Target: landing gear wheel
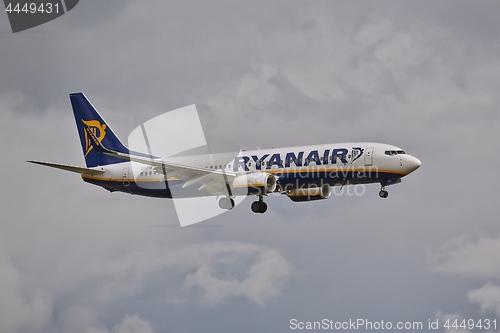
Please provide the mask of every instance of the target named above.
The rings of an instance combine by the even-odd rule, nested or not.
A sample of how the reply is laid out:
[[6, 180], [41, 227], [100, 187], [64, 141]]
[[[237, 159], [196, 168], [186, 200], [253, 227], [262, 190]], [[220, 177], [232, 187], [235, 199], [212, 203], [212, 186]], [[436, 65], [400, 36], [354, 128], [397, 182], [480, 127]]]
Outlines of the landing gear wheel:
[[252, 212], [256, 213], [260, 213], [261, 205], [262, 204], [258, 201], [254, 201], [251, 205], [251, 208]]
[[219, 200], [219, 207], [222, 209], [229, 210], [233, 209], [234, 205], [234, 200], [230, 198], [224, 197]]
[[267, 205], [263, 200], [263, 196], [259, 196], [259, 200], [258, 201], [254, 201], [251, 205], [251, 210], [255, 213], [265, 213], [267, 210]]
[[379, 196], [382, 198], [387, 198], [388, 196], [388, 191], [384, 190], [382, 190], [379, 192]]

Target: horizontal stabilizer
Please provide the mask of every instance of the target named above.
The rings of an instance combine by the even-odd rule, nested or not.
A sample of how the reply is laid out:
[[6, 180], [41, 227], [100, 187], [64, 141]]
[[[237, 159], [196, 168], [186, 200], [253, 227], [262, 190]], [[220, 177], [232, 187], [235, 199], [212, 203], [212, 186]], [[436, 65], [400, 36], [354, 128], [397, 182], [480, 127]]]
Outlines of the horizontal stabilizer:
[[97, 170], [89, 168], [80, 167], [67, 165], [51, 163], [46, 162], [34, 161], [27, 161], [27, 162], [46, 166], [64, 170], [81, 174], [90, 175], [100, 175], [104, 173], [105, 172], [101, 170]]

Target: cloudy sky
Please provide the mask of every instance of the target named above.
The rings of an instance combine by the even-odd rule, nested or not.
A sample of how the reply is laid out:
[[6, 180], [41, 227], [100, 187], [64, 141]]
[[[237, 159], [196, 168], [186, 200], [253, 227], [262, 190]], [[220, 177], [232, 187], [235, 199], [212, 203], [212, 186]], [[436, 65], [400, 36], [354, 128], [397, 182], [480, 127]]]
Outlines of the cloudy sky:
[[[500, 155], [495, 151], [500, 141], [500, 19], [500, 2], [494, 1], [150, 1], [82, 1], [70, 12], [54, 21], [22, 33], [12, 34], [6, 14], [0, 15], [0, 178], [0, 332], [115, 332], [289, 332], [291, 318], [303, 321], [365, 319], [373, 321], [422, 321], [452, 318], [500, 318], [500, 233], [498, 201]], [[295, 203], [283, 196], [269, 196], [267, 214], [252, 214], [249, 199], [231, 211], [200, 224], [198, 228], [179, 228], [172, 202], [114, 193], [83, 183], [78, 175], [24, 163], [28, 158], [84, 166], [68, 93], [83, 91], [123, 139], [138, 125], [164, 112], [196, 103], [207, 140], [236, 142], [245, 149], [353, 141], [377, 141], [396, 145], [422, 160], [422, 168], [389, 189], [389, 199], [380, 200], [377, 185], [367, 186], [363, 196], [345, 194], [314, 203]]]

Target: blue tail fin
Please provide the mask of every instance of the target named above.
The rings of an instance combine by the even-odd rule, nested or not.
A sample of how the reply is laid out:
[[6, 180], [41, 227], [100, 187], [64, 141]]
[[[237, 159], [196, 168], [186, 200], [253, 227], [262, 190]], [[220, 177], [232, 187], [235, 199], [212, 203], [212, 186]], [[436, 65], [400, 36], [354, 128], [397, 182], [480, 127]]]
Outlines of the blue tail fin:
[[90, 142], [91, 139], [85, 129], [86, 126], [91, 129], [97, 138], [105, 147], [114, 151], [128, 154], [129, 150], [123, 145], [113, 132], [109, 126], [103, 119], [88, 100], [83, 93], [71, 93], [70, 98], [83, 151], [87, 167], [93, 167], [124, 162], [125, 160], [103, 154], [95, 150]]

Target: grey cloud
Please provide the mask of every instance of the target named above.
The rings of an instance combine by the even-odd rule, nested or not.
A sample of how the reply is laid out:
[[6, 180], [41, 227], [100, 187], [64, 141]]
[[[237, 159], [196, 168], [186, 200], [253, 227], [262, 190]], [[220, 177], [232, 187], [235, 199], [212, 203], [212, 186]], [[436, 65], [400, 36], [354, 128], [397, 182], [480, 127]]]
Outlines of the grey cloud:
[[[469, 278], [482, 279], [492, 279], [498, 281], [500, 278], [500, 271], [495, 263], [496, 261], [495, 257], [500, 249], [500, 238], [495, 238], [482, 236], [475, 240], [461, 238], [451, 241], [443, 246], [439, 252], [432, 257], [434, 271], [464, 276]], [[492, 312], [500, 315], [500, 287], [489, 281], [481, 287], [467, 291], [467, 300], [478, 305], [482, 315], [486, 316]], [[453, 322], [456, 318], [460, 322], [464, 319], [463, 315], [456, 316], [452, 315], [443, 316], [443, 320], [449, 319]], [[465, 333], [471, 330], [464, 330]]]
[[99, 288], [90, 289], [98, 303], [105, 303], [129, 296], [140, 294], [145, 278], [152, 273], [172, 266], [177, 267], [177, 272], [195, 271], [186, 275], [182, 287], [183, 295], [187, 295], [186, 301], [198, 301], [196, 294], [189, 293], [190, 290], [201, 290], [201, 302], [210, 305], [216, 305], [231, 297], [238, 296], [244, 296], [262, 306], [269, 300], [279, 295], [292, 272], [292, 264], [275, 249], [268, 249], [260, 245], [231, 242], [214, 242], [189, 245], [176, 249], [149, 247], [142, 251], [135, 251], [118, 259], [90, 262], [85, 269], [86, 276], [85, 280], [100, 279]]
[[460, 238], [450, 242], [443, 247], [433, 258], [434, 263], [434, 270], [442, 272], [457, 274], [469, 277], [494, 278], [500, 279], [500, 268], [494, 264], [495, 260], [495, 256], [500, 250], [500, 237], [495, 238], [483, 236], [474, 241], [469, 239]]
[[[487, 292], [495, 292], [500, 274], [492, 263], [498, 261], [498, 215], [496, 211], [499, 179], [494, 172], [500, 158], [493, 152], [499, 139], [498, 58], [498, 3], [461, 1], [377, 2], [370, 1], [182, 2], [112, 2], [82, 2], [68, 14], [39, 29], [55, 33], [14, 35], [1, 33], [0, 132], [1, 228], [1, 308], [10, 320], [0, 322], [3, 332], [108, 332], [124, 328], [163, 331], [285, 331], [290, 316], [297, 314], [312, 320], [321, 315], [344, 319], [357, 316], [418, 319], [425, 319], [438, 311], [472, 317], [480, 310], [497, 311]], [[321, 202], [295, 204], [285, 197], [268, 197], [269, 211], [260, 217], [250, 213], [247, 202], [209, 222], [223, 227], [198, 229], [152, 228], [148, 226], [176, 223], [172, 202], [110, 193], [81, 182], [77, 176], [24, 163], [29, 158], [80, 165], [83, 161], [67, 94], [83, 90], [123, 140], [135, 126], [168, 110], [196, 103], [209, 141], [232, 141], [243, 147], [287, 146], [346, 141], [379, 141], [396, 144], [424, 161], [420, 170], [389, 190], [392, 195], [382, 203], [377, 197], [378, 185], [367, 186], [364, 197], [339, 196]], [[429, 266], [427, 252], [438, 255]]]
[[[187, 276], [182, 287], [183, 291], [201, 291], [200, 302], [212, 306], [218, 305], [227, 298], [237, 296], [243, 296], [255, 301], [259, 306], [264, 306], [267, 301], [278, 296], [284, 287], [285, 282], [290, 278], [292, 271], [292, 264], [275, 249], [267, 249], [262, 247], [245, 245], [216, 243], [204, 245], [195, 260], [203, 259], [209, 253], [210, 260]], [[238, 269], [241, 264], [242, 256], [250, 256], [250, 261]], [[234, 252], [242, 252], [237, 256], [231, 255]], [[242, 268], [244, 272], [237, 272]], [[238, 250], [243, 247], [243, 251]], [[232, 267], [229, 269], [224, 267]]]
[[82, 333], [154, 333], [155, 329], [151, 323], [137, 314], [127, 314], [117, 322], [109, 329], [104, 323], [100, 321], [99, 314], [94, 309], [76, 306], [66, 310], [66, 311], [61, 314], [60, 325], [59, 327], [53, 327], [52, 329], [56, 331]]
[[49, 292], [42, 289], [35, 285], [35, 289], [27, 288], [23, 281], [23, 275], [15, 268], [10, 260], [0, 248], [0, 312], [2, 319], [0, 322], [0, 330], [7, 332], [41, 331], [46, 325], [50, 323], [53, 309], [54, 296]]
[[500, 315], [500, 286], [493, 284], [492, 282], [488, 282], [483, 286], [477, 289], [469, 291], [467, 295], [469, 301], [473, 303], [477, 303], [480, 307], [483, 312], [489, 311], [496, 312], [497, 315]]
[[105, 325], [99, 320], [99, 312], [89, 307], [74, 305], [69, 307], [58, 313], [57, 318], [53, 324], [49, 327], [51, 331], [86, 333], [108, 333], [109, 331]]
[[148, 321], [143, 319], [136, 314], [132, 315], [128, 315], [123, 318], [121, 322], [113, 327], [111, 331], [113, 333], [153, 333], [155, 332], [152, 325]]

